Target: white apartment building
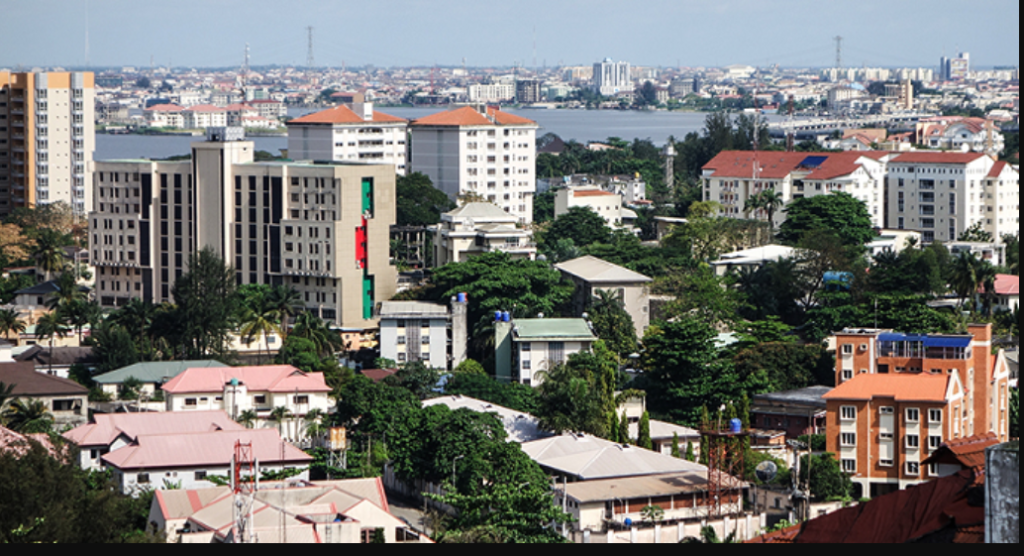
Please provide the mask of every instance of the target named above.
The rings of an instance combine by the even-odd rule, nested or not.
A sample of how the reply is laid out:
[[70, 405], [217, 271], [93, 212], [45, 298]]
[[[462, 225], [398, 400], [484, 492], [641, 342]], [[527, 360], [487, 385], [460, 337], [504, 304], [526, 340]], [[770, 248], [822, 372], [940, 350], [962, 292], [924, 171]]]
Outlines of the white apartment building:
[[600, 63], [594, 64], [593, 75], [593, 90], [604, 96], [613, 96], [623, 93], [632, 93], [636, 89], [632, 79], [630, 62], [615, 62], [609, 58]]
[[172, 104], [161, 104], [152, 106], [144, 110], [144, 116], [146, 123], [149, 127], [164, 128], [183, 129], [184, 125], [183, 114], [184, 108], [178, 105]]
[[555, 218], [565, 214], [575, 207], [587, 208], [604, 218], [609, 228], [616, 229], [623, 228], [627, 229], [632, 227], [637, 218], [637, 214], [633, 211], [623, 207], [623, 197], [616, 193], [606, 191], [598, 187], [571, 187], [557, 191], [555, 201]]
[[412, 141], [411, 168], [412, 172], [421, 172], [430, 177], [435, 187], [444, 192], [453, 200], [465, 195], [477, 195], [498, 206], [523, 224], [532, 224], [534, 195], [536, 190], [536, 133], [539, 127], [536, 122], [492, 108], [473, 106], [442, 112], [414, 121], [410, 125]]
[[288, 122], [288, 139], [289, 157], [295, 160], [304, 160], [383, 164], [393, 164], [398, 175], [405, 175], [407, 170], [407, 143], [408, 121], [373, 110], [373, 105], [369, 103], [357, 103], [350, 105], [341, 105], [334, 108], [299, 118]]
[[537, 255], [537, 246], [533, 243], [531, 231], [518, 227], [518, 219], [494, 205], [487, 203], [470, 203], [441, 216], [442, 220], [434, 236], [434, 262], [436, 269], [451, 263], [465, 262], [474, 256], [494, 252], [506, 252], [513, 258], [523, 258], [534, 260]]
[[92, 187], [90, 169], [95, 148], [95, 90], [93, 73], [18, 73], [0, 72], [0, 219], [19, 208], [62, 202], [71, 207], [77, 215], [84, 216], [91, 206]]
[[936, 241], [947, 243], [957, 240], [963, 232], [978, 223], [997, 240], [1003, 236], [1019, 234], [1019, 172], [1011, 165], [996, 161], [981, 153], [919, 153], [898, 154], [888, 165], [890, 223], [894, 229], [921, 231], [925, 245]]
[[[878, 152], [812, 153], [746, 152], [727, 151], [720, 154], [703, 168], [704, 201], [717, 201], [721, 206], [720, 217], [767, 219], [767, 214], [761, 210], [751, 213], [745, 211], [749, 199], [767, 189], [781, 194], [786, 205], [797, 199], [841, 192], [846, 193], [864, 202], [867, 206], [875, 228], [885, 228], [886, 162], [892, 155]], [[775, 227], [780, 226], [785, 220], [785, 212], [781, 209], [774, 213]]]
[[182, 124], [185, 129], [204, 129], [220, 127], [226, 127], [228, 124], [228, 114], [227, 110], [211, 105], [196, 105], [182, 111]]
[[492, 103], [513, 101], [516, 97], [516, 87], [515, 83], [507, 82], [498, 82], [500, 83], [482, 84], [476, 84], [468, 86], [468, 97], [470, 102], [479, 103]]
[[134, 297], [158, 303], [174, 301], [170, 292], [176, 279], [186, 272], [189, 255], [209, 246], [237, 271], [237, 284], [288, 285], [300, 293], [306, 310], [315, 312], [323, 319], [352, 330], [374, 328], [375, 304], [393, 297], [398, 273], [390, 264], [389, 231], [395, 220], [395, 172], [389, 165], [253, 163], [255, 145], [250, 142], [225, 140], [225, 130], [210, 130], [210, 141], [193, 143], [191, 162], [116, 161], [96, 163], [96, 194], [89, 220], [91, 258], [96, 270], [96, 297], [104, 307], [122, 306]]
[[392, 302], [383, 302], [380, 314], [380, 352], [381, 358], [393, 361], [400, 365], [415, 362], [421, 362], [434, 369], [451, 370], [449, 359], [449, 324], [451, 317], [448, 307], [438, 304], [419, 302]]

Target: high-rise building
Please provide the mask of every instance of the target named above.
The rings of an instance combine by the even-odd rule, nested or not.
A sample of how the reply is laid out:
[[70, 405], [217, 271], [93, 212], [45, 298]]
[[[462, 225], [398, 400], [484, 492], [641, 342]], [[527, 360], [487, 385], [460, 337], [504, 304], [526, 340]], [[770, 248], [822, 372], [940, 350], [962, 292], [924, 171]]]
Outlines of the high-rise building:
[[157, 303], [173, 301], [172, 290], [175, 280], [187, 271], [189, 255], [209, 246], [235, 270], [237, 284], [287, 285], [300, 293], [305, 309], [345, 328], [358, 330], [372, 328], [377, 304], [393, 297], [398, 275], [389, 258], [389, 227], [395, 223], [395, 171], [391, 165], [254, 163], [254, 144], [240, 139], [242, 130], [209, 130], [209, 141], [192, 144], [192, 161], [182, 162], [126, 161], [96, 163], [94, 207], [89, 219], [92, 264], [96, 267], [96, 296], [104, 307], [122, 306], [134, 297]]
[[970, 68], [971, 66], [969, 53], [960, 53], [958, 57], [952, 58], [943, 57], [940, 62], [940, 78], [944, 81], [954, 81], [967, 79], [970, 75]]
[[288, 121], [288, 137], [289, 157], [295, 160], [384, 164], [392, 164], [399, 175], [405, 175], [407, 164], [407, 139], [408, 121], [374, 110], [371, 103], [357, 103], [349, 105], [344, 105]]
[[493, 203], [525, 224], [531, 223], [533, 218], [533, 197], [536, 190], [536, 132], [539, 127], [536, 122], [495, 109], [482, 106], [470, 106], [443, 112], [413, 121], [410, 125], [411, 135], [411, 168], [413, 172], [420, 172], [430, 177], [435, 187], [444, 192], [453, 200], [469, 195]]
[[604, 96], [614, 96], [624, 92], [632, 93], [635, 88], [631, 73], [630, 62], [614, 62], [610, 58], [602, 62], [594, 65], [593, 83], [593, 87], [595, 91]]
[[90, 167], [95, 146], [95, 94], [93, 73], [14, 73], [0, 72], [0, 218], [9, 214], [15, 209], [61, 202], [68, 204], [76, 214], [83, 215], [90, 209], [92, 193]]
[[516, 98], [519, 103], [526, 104], [532, 104], [541, 102], [542, 98], [541, 93], [541, 81], [534, 79], [523, 79], [516, 82]]

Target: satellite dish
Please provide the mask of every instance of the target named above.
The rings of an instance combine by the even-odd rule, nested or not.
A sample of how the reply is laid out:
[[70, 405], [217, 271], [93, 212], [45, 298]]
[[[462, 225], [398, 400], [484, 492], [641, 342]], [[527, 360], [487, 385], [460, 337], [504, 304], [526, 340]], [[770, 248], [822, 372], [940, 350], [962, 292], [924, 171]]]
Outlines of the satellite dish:
[[778, 467], [774, 462], [766, 461], [756, 467], [756, 476], [761, 483], [770, 483], [778, 476]]

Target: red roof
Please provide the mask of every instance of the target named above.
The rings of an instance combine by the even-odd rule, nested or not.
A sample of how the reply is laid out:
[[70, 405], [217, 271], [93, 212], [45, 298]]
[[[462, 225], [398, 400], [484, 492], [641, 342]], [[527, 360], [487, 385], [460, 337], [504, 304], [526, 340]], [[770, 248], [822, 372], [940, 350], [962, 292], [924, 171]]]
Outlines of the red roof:
[[985, 540], [977, 533], [985, 522], [985, 508], [971, 502], [978, 499], [984, 500], [984, 495], [978, 496], [976, 491], [985, 478], [970, 469], [958, 474], [875, 499], [865, 504], [843, 510], [776, 533], [766, 535], [753, 540], [751, 544], [905, 544], [913, 542], [949, 542], [945, 538], [951, 535], [954, 543], [980, 543]]
[[856, 171], [861, 165], [859, 161], [864, 158], [880, 160], [886, 156], [886, 152], [803, 153], [755, 152], [743, 151], [726, 151], [717, 156], [702, 169], [707, 170], [714, 170], [713, 177], [722, 178], [753, 178], [755, 156], [760, 168], [759, 179], [770, 180], [781, 180], [798, 170], [804, 162], [811, 158], [825, 159], [816, 167], [806, 169], [811, 173], [804, 179], [811, 180], [827, 180], [849, 175]]
[[163, 112], [179, 112], [184, 110], [184, 108], [180, 106], [172, 104], [161, 104], [152, 106], [146, 109], [146, 111]]
[[179, 468], [228, 467], [235, 454], [235, 447], [238, 442], [245, 444], [252, 443], [254, 459], [262, 465], [286, 463], [309, 464], [313, 459], [297, 448], [284, 442], [277, 430], [273, 429], [222, 431], [194, 434], [178, 434], [147, 436], [140, 436], [130, 445], [110, 453], [101, 459], [105, 464], [123, 470], [132, 469], [155, 470]]
[[376, 383], [378, 383], [393, 375], [397, 374], [397, 370], [375, 369], [371, 370], [363, 370], [362, 375]]
[[950, 441], [944, 444], [927, 459], [921, 465], [941, 464], [959, 465], [966, 469], [984, 469], [986, 465], [986, 449], [992, 446], [1000, 444], [998, 436], [991, 432], [986, 434]]
[[[354, 124], [369, 123], [347, 106], [342, 105], [337, 107], [295, 119], [290, 121], [288, 125], [299, 124]], [[374, 111], [373, 116], [372, 123], [405, 123], [407, 120], [379, 112]]]
[[996, 276], [995, 287], [996, 295], [1003, 296], [1019, 296], [1019, 276], [1007, 275], [1000, 274]]
[[64, 434], [64, 438], [80, 447], [109, 446], [120, 436], [124, 436], [131, 440], [141, 436], [172, 434], [187, 434], [202, 433], [225, 430], [245, 430], [242, 426], [236, 423], [223, 411], [209, 411], [203, 412], [117, 414], [98, 414], [94, 416], [94, 423], [78, 427]]
[[990, 178], [996, 178], [1000, 177], [1003, 172], [1009, 164], [1004, 161], [997, 161], [987, 177]]
[[908, 153], [900, 155], [891, 162], [896, 163], [935, 164], [968, 164], [987, 156], [982, 153], [956, 153], [934, 152], [918, 152], [916, 153]]
[[413, 121], [411, 125], [420, 126], [433, 126], [452, 127], [475, 126], [513, 125], [537, 125], [536, 122], [506, 113], [494, 108], [488, 108], [488, 117], [486, 117], [477, 110], [471, 107], [465, 107], [459, 109], [438, 113]]
[[893, 399], [898, 402], [946, 403], [950, 382], [954, 378], [941, 374], [862, 374], [841, 385], [822, 398], [828, 401], [834, 400], [845, 401], [868, 401], [878, 398]]
[[59, 396], [74, 396], [83, 397], [88, 395], [88, 389], [73, 381], [38, 372], [33, 361], [0, 364], [0, 382], [13, 387], [12, 393], [15, 398], [19, 397], [35, 398]]
[[33, 442], [38, 444], [52, 456], [56, 455], [56, 450], [47, 434], [35, 434], [23, 435], [0, 426], [0, 456], [9, 454], [13, 454], [17, 457], [21, 457], [31, 450]]
[[186, 370], [163, 386], [164, 391], [171, 394], [202, 393], [212, 393], [223, 392], [225, 386], [235, 379], [247, 387], [248, 392], [260, 392], [283, 393], [289, 392], [310, 393], [328, 393], [333, 391], [326, 385], [324, 375], [319, 373], [305, 373], [291, 366], [263, 366], [261, 367], [214, 368], [199, 368]]
[[582, 191], [573, 191], [573, 197], [595, 197], [614, 196], [617, 194], [609, 192], [597, 190], [586, 190]]
[[253, 101], [249, 101], [247, 102], [251, 105], [268, 104], [283, 104], [282, 102], [274, 100], [254, 100]]

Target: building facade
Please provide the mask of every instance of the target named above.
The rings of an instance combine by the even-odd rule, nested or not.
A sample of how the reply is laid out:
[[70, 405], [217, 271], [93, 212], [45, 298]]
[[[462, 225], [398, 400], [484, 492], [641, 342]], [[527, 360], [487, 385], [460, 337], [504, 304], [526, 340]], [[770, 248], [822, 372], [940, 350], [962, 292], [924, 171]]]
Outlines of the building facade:
[[507, 102], [515, 99], [517, 91], [517, 84], [509, 82], [498, 82], [500, 83], [480, 84], [475, 84], [468, 87], [468, 97], [470, 102]]
[[406, 120], [375, 111], [371, 103], [358, 103], [350, 105], [343, 105], [324, 111], [288, 121], [288, 138], [289, 158], [299, 160], [384, 164], [392, 164], [399, 175], [405, 175], [407, 170], [407, 138], [408, 124]]
[[534, 104], [542, 101], [541, 89], [542, 81], [535, 79], [524, 79], [516, 81], [516, 101], [522, 104]]
[[565, 214], [575, 207], [588, 208], [606, 220], [608, 227], [613, 229], [626, 228], [631, 228], [637, 218], [637, 214], [633, 211], [623, 207], [623, 196], [617, 193], [604, 190], [598, 187], [571, 187], [558, 190], [555, 199], [555, 218]]
[[567, 361], [570, 356], [590, 349], [598, 339], [587, 322], [582, 319], [537, 319], [504, 320], [495, 323], [496, 345], [496, 375], [499, 381], [518, 383], [536, 387], [544, 381], [537, 373], [550, 372]]
[[95, 148], [95, 90], [93, 73], [16, 73], [0, 72], [0, 218], [7, 216], [16, 209], [61, 202], [71, 207], [77, 216], [84, 216], [91, 206], [92, 189], [90, 168]]
[[609, 58], [600, 63], [594, 64], [593, 75], [593, 89], [603, 96], [615, 96], [621, 93], [633, 93], [635, 86], [632, 77], [630, 62], [614, 62]]
[[573, 301], [575, 316], [582, 316], [592, 304], [597, 291], [610, 292], [623, 302], [623, 307], [633, 321], [637, 338], [642, 339], [650, 324], [650, 285], [653, 281], [651, 278], [596, 258], [589, 256], [555, 265], [555, 267], [576, 285], [576, 289]]
[[412, 144], [410, 165], [413, 172], [420, 172], [430, 177], [435, 187], [444, 192], [453, 200], [469, 195], [476, 196], [496, 205], [524, 224], [532, 223], [534, 195], [536, 188], [536, 132], [539, 127], [535, 122], [491, 108], [479, 106], [462, 108], [429, 116], [412, 122], [410, 126]]
[[160, 303], [173, 301], [171, 293], [174, 282], [186, 272], [189, 255], [209, 246], [235, 270], [238, 284], [287, 285], [301, 293], [305, 309], [345, 328], [361, 330], [374, 327], [375, 305], [395, 294], [397, 272], [389, 257], [389, 227], [395, 223], [395, 171], [389, 165], [253, 163], [254, 143], [243, 141], [227, 141], [215, 131], [210, 141], [192, 144], [192, 162], [115, 161], [96, 164], [97, 193], [89, 223], [93, 264], [96, 268], [96, 297], [105, 307], [122, 306], [133, 298]]
[[475, 256], [487, 253], [498, 252], [508, 253], [512, 258], [536, 259], [537, 247], [533, 242], [531, 231], [519, 227], [518, 218], [489, 203], [470, 203], [443, 215], [434, 237], [434, 266], [438, 268], [454, 262], [465, 262]]
[[[920, 464], [945, 441], [992, 432], [1003, 442], [1009, 439], [1009, 368], [1004, 351], [992, 356], [992, 326], [970, 326], [968, 334], [960, 336], [911, 335], [882, 330], [846, 330], [834, 336], [837, 353], [837, 389], [824, 397], [828, 403], [828, 451], [838, 454], [844, 468], [865, 490], [876, 489], [869, 495], [925, 481], [932, 470], [920, 470]], [[881, 431], [877, 437], [872, 431]]]
[[[453, 303], [452, 312], [444, 305], [419, 302], [393, 302], [383, 302], [380, 314], [380, 352], [381, 358], [393, 361], [400, 365], [415, 362], [422, 362], [433, 369], [452, 370], [461, 360], [456, 363], [454, 356], [458, 345], [462, 346], [464, 361], [466, 323], [465, 304]], [[462, 335], [461, 345], [457, 337], [461, 329]], [[456, 321], [462, 318], [462, 326], [460, 329]]]

